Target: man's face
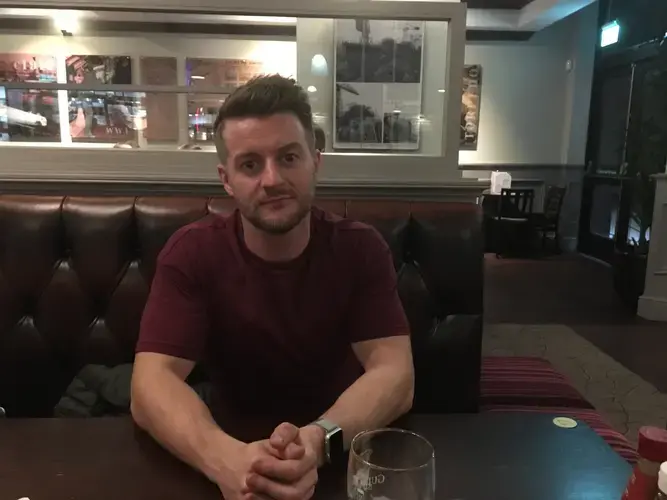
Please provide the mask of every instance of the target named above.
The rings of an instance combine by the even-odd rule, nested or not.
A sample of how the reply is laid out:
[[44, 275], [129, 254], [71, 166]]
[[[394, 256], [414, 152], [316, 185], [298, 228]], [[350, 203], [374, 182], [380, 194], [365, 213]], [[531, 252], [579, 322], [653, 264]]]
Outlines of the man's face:
[[307, 140], [304, 128], [294, 114], [282, 113], [267, 117], [230, 119], [225, 121], [222, 133], [227, 151], [227, 162], [219, 167], [219, 172], [227, 193], [235, 199], [242, 215], [258, 229], [274, 234], [284, 234], [294, 228], [309, 212], [314, 196], [317, 172], [320, 162], [320, 153], [312, 148], [312, 140]]

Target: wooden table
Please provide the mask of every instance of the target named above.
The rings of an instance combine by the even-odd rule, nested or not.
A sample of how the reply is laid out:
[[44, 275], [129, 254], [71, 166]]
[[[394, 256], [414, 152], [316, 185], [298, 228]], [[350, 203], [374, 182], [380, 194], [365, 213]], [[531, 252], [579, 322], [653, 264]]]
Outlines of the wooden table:
[[[573, 429], [565, 429], [553, 425], [553, 416], [525, 413], [491, 413], [472, 415], [412, 415], [401, 424], [422, 434], [432, 442], [436, 451], [437, 499], [494, 500], [619, 500], [631, 468], [618, 456], [584, 423]], [[129, 418], [106, 418], [102, 419], [0, 419], [0, 500], [14, 500], [26, 496], [33, 500], [220, 500], [219, 491], [199, 475], [173, 458], [133, 425]], [[333, 470], [322, 475], [316, 498], [330, 500], [345, 498], [344, 470]]]

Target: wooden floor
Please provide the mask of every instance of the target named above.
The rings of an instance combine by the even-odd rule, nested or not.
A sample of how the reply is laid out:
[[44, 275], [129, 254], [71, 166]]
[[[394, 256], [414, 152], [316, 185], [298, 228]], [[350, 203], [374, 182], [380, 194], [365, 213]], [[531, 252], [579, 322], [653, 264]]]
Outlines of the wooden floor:
[[485, 263], [485, 322], [490, 323], [546, 324], [566, 324], [632, 371], [654, 385], [663, 392], [667, 392], [667, 323], [658, 323], [642, 320], [620, 303], [613, 292], [611, 270], [608, 266], [578, 255], [557, 256], [538, 260], [520, 259], [499, 259], [488, 253]]

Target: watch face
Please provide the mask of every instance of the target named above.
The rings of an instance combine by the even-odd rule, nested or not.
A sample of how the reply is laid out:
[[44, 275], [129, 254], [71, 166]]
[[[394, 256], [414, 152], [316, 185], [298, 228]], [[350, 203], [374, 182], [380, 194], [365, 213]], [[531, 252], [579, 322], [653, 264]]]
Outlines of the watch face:
[[336, 463], [344, 458], [344, 446], [343, 433], [340, 428], [329, 435], [328, 439], [329, 443], [328, 449], [329, 453], [329, 463]]

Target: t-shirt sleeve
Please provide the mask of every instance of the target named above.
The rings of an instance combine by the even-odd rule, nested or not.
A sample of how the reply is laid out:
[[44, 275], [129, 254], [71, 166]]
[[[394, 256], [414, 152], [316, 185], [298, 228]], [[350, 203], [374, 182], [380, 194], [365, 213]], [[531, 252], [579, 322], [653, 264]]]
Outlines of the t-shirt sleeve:
[[186, 232], [175, 234], [165, 247], [158, 258], [156, 270], [142, 318], [136, 352], [152, 352], [197, 361], [201, 360], [208, 334], [209, 322], [206, 302], [196, 267], [198, 262], [195, 250]]
[[354, 258], [356, 265], [355, 288], [351, 301], [351, 313], [349, 317], [348, 330], [351, 343], [400, 335], [409, 335], [409, 325], [397, 289], [397, 278], [393, 263], [391, 251], [381, 235], [374, 228], [369, 228], [360, 234], [359, 247]]

